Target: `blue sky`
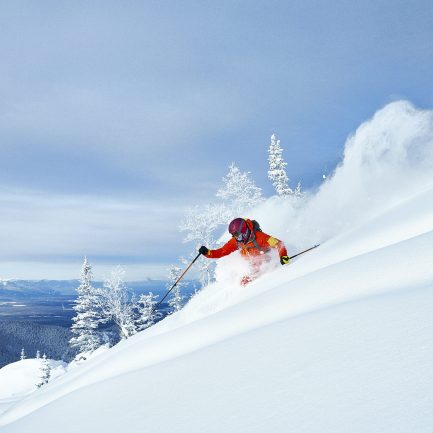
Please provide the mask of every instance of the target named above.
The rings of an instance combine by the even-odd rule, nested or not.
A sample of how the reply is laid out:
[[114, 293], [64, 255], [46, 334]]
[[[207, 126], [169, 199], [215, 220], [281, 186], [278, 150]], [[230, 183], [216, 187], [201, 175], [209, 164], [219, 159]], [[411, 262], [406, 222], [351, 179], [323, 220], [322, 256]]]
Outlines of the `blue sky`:
[[266, 177], [269, 136], [275, 132], [282, 141], [289, 176], [294, 186], [300, 179], [306, 189], [319, 186], [323, 174], [329, 174], [340, 161], [347, 136], [384, 104], [397, 99], [407, 99], [423, 109], [433, 107], [433, 3], [429, 1], [265, 1], [184, 1], [2, 2], [0, 6], [0, 207], [0, 278], [69, 278], [77, 276], [82, 258], [86, 253], [99, 276], [119, 262], [127, 267], [131, 279], [163, 276], [166, 266], [188, 251], [176, 229], [184, 207], [211, 200], [232, 160], [250, 173], [268, 196], [272, 187]]

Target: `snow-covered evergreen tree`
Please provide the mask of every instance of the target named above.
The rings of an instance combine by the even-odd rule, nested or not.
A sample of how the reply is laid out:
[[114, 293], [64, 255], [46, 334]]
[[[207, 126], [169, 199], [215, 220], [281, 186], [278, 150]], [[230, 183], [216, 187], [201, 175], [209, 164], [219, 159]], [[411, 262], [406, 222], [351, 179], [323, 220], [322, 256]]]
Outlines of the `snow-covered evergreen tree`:
[[305, 193], [302, 191], [301, 186], [301, 182], [298, 182], [298, 184], [296, 188], [294, 193], [295, 197], [299, 198], [303, 198], [305, 197]]
[[123, 277], [125, 272], [123, 268], [118, 266], [113, 269], [109, 278], [105, 281], [103, 289], [98, 290], [99, 295], [98, 299], [104, 321], [108, 322], [112, 321], [117, 326], [120, 339], [126, 339], [133, 335], [136, 331], [133, 316], [133, 299], [123, 280]]
[[184, 242], [197, 241], [201, 244], [204, 243], [211, 246], [215, 243], [215, 240], [213, 234], [216, 228], [221, 224], [225, 224], [230, 220], [231, 212], [224, 204], [213, 204], [209, 205], [189, 207], [186, 211], [183, 219], [179, 227], [181, 231], [187, 232], [184, 238]]
[[[179, 311], [183, 306], [183, 301], [184, 297], [181, 293], [181, 287], [185, 287], [185, 282], [181, 281], [173, 288], [171, 293], [171, 297], [168, 303], [171, 308], [170, 314]], [[175, 266], [171, 266], [169, 270], [168, 284], [167, 288], [170, 289], [175, 283], [181, 274], [183, 270], [179, 267]]]
[[230, 215], [229, 220], [235, 217], [241, 217], [245, 211], [257, 205], [262, 199], [261, 189], [256, 186], [255, 183], [251, 178], [249, 172], [241, 172], [233, 162], [229, 167], [229, 172], [223, 179], [224, 185], [217, 192], [216, 196], [222, 199], [224, 203], [229, 210]]
[[20, 360], [22, 360], [26, 359], [25, 351], [24, 348], [22, 348], [20, 356]]
[[39, 371], [39, 376], [36, 385], [39, 388], [48, 383], [51, 376], [51, 368], [48, 360], [45, 353], [44, 352]]
[[78, 296], [74, 303], [73, 308], [76, 314], [72, 319], [73, 323], [71, 327], [71, 331], [74, 335], [70, 341], [71, 347], [76, 348], [79, 353], [91, 352], [98, 348], [101, 344], [100, 336], [97, 329], [101, 321], [101, 314], [98, 308], [98, 294], [95, 288], [92, 287], [92, 275], [91, 266], [85, 257], [81, 272], [80, 285], [77, 289]]
[[40, 359], [40, 352], [41, 351], [37, 350], [36, 355], [36, 359]]
[[155, 323], [157, 319], [161, 317], [161, 313], [153, 310], [157, 302], [158, 295], [154, 295], [151, 291], [147, 295], [141, 294], [135, 306], [137, 312], [137, 316], [135, 320], [135, 323], [137, 331], [141, 331], [151, 326]]
[[[216, 241], [214, 234], [219, 225], [226, 224], [230, 220], [231, 212], [223, 203], [203, 206], [196, 206], [187, 209], [183, 219], [179, 227], [181, 231], [186, 232], [183, 242], [195, 242], [195, 250], [189, 260], [184, 259], [185, 265], [196, 256], [198, 248], [202, 245], [206, 245], [209, 249], [215, 247]], [[207, 285], [214, 279], [214, 272], [215, 262], [201, 257], [197, 263], [197, 267], [199, 272], [199, 279], [202, 287]]]
[[285, 169], [287, 165], [283, 158], [282, 154], [283, 150], [280, 145], [280, 139], [279, 141], [274, 133], [271, 137], [271, 142], [268, 151], [269, 155], [268, 159], [269, 163], [268, 177], [273, 183], [274, 188], [279, 196], [285, 196], [293, 194], [293, 190], [289, 186], [289, 179], [286, 173]]

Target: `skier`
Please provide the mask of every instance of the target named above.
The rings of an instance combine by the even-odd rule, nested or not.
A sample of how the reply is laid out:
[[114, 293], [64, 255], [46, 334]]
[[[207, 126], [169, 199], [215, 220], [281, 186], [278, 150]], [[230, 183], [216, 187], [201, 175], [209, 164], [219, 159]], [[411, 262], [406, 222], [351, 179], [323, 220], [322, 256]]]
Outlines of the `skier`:
[[261, 265], [271, 260], [270, 254], [271, 248], [277, 248], [279, 253], [280, 263], [284, 265], [289, 263], [289, 259], [286, 248], [281, 240], [276, 238], [262, 232], [257, 222], [248, 219], [240, 218], [235, 218], [229, 225], [228, 230], [232, 237], [228, 242], [219, 249], [211, 250], [204, 246], [200, 247], [199, 252], [207, 258], [220, 258], [230, 254], [235, 251], [240, 250], [240, 254], [249, 261], [251, 268], [251, 273], [242, 277], [240, 284], [244, 286], [259, 276]]

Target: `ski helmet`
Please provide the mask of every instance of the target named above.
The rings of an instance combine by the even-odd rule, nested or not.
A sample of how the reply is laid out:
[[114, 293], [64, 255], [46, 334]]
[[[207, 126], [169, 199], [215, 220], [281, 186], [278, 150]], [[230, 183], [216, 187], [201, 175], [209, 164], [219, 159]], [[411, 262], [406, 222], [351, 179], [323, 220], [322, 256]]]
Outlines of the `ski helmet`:
[[247, 242], [250, 236], [250, 230], [245, 220], [241, 218], [237, 218], [230, 222], [228, 230], [231, 235], [239, 242], [244, 241], [242, 242]]

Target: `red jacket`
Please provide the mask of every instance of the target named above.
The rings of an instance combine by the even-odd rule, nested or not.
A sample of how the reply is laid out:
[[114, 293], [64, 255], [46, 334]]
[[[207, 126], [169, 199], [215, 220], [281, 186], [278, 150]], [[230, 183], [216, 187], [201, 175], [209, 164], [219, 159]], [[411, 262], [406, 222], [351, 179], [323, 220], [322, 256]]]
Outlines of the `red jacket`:
[[224, 245], [221, 248], [213, 250], [209, 250], [206, 256], [208, 258], [219, 258], [228, 255], [237, 250], [240, 250], [241, 255], [246, 258], [260, 255], [270, 251], [271, 248], [277, 248], [280, 257], [287, 256], [287, 251], [282, 241], [260, 231], [254, 232], [252, 229], [252, 225], [251, 221], [247, 219], [247, 223], [251, 230], [252, 236], [251, 234], [250, 239], [245, 245], [243, 242], [239, 242], [233, 237]]

